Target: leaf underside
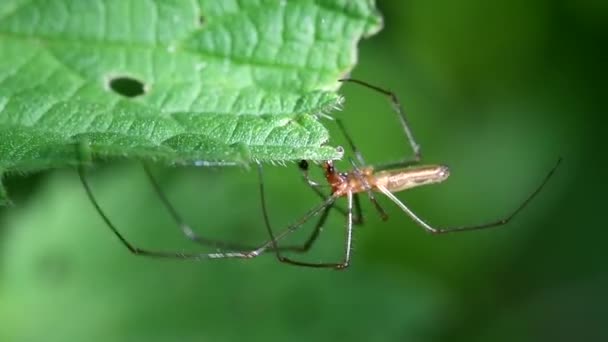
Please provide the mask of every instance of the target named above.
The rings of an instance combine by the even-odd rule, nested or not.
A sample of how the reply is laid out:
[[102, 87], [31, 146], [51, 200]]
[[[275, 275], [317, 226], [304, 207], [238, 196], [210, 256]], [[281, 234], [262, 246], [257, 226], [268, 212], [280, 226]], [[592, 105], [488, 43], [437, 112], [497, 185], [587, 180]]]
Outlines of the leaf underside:
[[[5, 0], [0, 3], [0, 172], [26, 172], [77, 164], [79, 158], [75, 147], [86, 142], [93, 159], [133, 159], [173, 164], [205, 162], [244, 163], [251, 161], [281, 162], [300, 159], [324, 160], [342, 157], [336, 148], [327, 145], [329, 134], [317, 118], [339, 107], [338, 79], [349, 72], [356, 62], [356, 42], [380, 30], [381, 20], [372, 0], [228, 1], [202, 0], [107, 0], [91, 1], [69, 0]], [[136, 89], [132, 93], [119, 88], [120, 81]]]

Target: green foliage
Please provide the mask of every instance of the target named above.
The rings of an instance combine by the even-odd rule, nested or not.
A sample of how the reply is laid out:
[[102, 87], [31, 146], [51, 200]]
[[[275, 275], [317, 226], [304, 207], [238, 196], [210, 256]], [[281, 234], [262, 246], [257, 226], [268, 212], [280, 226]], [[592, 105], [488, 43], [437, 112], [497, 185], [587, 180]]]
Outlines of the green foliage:
[[381, 20], [371, 1], [227, 1], [51, 0], [25, 1], [11, 0], [0, 2], [0, 171], [23, 172], [70, 165], [78, 162], [74, 145], [87, 143], [94, 157], [106, 159], [125, 158], [176, 164], [203, 161], [242, 163], [254, 160], [280, 162], [305, 158], [317, 160], [340, 158], [340, 153], [326, 144], [330, 135], [315, 118], [340, 106], [337, 79], [350, 71], [356, 60], [356, 41], [379, 30]]
[[[428, 236], [382, 195], [376, 197], [390, 218], [384, 223], [366, 196], [361, 197], [365, 223], [355, 229], [352, 267], [342, 272], [291, 267], [278, 263], [271, 254], [248, 261], [186, 262], [151, 260], [130, 255], [106, 227], [88, 201], [73, 169], [37, 176], [7, 178], [16, 206], [0, 210], [0, 338], [1, 342], [44, 341], [324, 341], [607, 341], [608, 271], [606, 264], [606, 157], [605, 77], [599, 77], [607, 62], [602, 43], [607, 33], [607, 1], [415, 1], [379, 1], [387, 26], [381, 35], [362, 44], [360, 60], [353, 76], [393, 90], [402, 101], [426, 162], [450, 165], [452, 177], [443, 184], [396, 194], [420, 216], [438, 226], [480, 223], [497, 218], [514, 208], [536, 186], [559, 155], [565, 160], [549, 184], [518, 217], [501, 229], [446, 236]], [[260, 208], [256, 174], [237, 168], [167, 168], [160, 165], [154, 169], [167, 196], [196, 232], [205, 237], [255, 245], [267, 238]], [[138, 163], [112, 163], [89, 173], [95, 196], [122, 233], [140, 247], [168, 250], [206, 250], [185, 240], [152, 191]], [[347, 84], [341, 90], [346, 100], [344, 111], [338, 114], [367, 161], [373, 164], [394, 161], [408, 153], [402, 130], [383, 97]], [[297, 168], [264, 166], [270, 219], [276, 230], [283, 229], [320, 201], [302, 181]], [[344, 217], [333, 211], [314, 249], [304, 255], [289, 255], [313, 262], [340, 260], [344, 241]], [[316, 220], [311, 220], [301, 233], [284, 242], [296, 244], [305, 240]], [[331, 144], [347, 146], [338, 134], [332, 134]], [[321, 170], [313, 165], [311, 177], [322, 182]], [[346, 158], [335, 163], [342, 170], [352, 167]], [[215, 0], [219, 4], [243, 3], [247, 0]]]

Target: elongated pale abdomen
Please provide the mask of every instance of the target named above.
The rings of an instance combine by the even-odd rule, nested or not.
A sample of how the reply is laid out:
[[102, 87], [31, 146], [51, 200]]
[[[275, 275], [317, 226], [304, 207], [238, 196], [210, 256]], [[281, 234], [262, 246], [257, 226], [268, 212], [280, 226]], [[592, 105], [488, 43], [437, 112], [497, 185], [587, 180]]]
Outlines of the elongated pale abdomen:
[[423, 165], [399, 169], [379, 171], [373, 175], [374, 179], [373, 185], [377, 186], [382, 186], [392, 192], [397, 192], [424, 185], [443, 182], [449, 175], [449, 167], [442, 165]]

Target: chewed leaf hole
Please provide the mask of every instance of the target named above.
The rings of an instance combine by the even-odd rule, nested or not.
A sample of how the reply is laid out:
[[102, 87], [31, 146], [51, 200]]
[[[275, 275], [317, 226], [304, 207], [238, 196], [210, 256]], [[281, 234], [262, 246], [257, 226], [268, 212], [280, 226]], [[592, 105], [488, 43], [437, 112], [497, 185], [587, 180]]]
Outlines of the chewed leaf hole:
[[144, 84], [143, 82], [137, 79], [131, 77], [125, 76], [121, 76], [117, 77], [112, 77], [109, 81], [109, 88], [117, 94], [122, 96], [131, 98], [143, 95], [145, 93]]

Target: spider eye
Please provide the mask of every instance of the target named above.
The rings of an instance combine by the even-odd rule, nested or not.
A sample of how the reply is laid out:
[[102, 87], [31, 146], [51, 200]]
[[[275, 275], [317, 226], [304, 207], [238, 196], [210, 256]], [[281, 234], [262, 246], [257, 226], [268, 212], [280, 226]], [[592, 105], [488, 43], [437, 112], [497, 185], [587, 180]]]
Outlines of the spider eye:
[[303, 171], [307, 171], [309, 168], [309, 164], [307, 160], [302, 160], [298, 163], [298, 167]]

